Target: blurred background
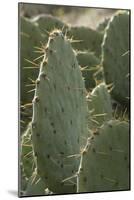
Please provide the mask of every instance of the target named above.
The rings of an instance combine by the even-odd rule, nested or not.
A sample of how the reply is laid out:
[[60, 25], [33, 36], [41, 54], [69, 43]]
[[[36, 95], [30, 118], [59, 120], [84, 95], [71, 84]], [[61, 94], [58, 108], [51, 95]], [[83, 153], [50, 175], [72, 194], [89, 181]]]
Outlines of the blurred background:
[[67, 6], [51, 5], [37, 4], [21, 3], [19, 8], [20, 10], [20, 15], [23, 16], [30, 18], [35, 16], [39, 14], [49, 14], [55, 16], [64, 22], [71, 25], [72, 26], [88, 26], [93, 29], [96, 29], [97, 25], [103, 21], [104, 21], [105, 18], [108, 18], [114, 14], [117, 10], [113, 9], [109, 9], [105, 8], [106, 9], [96, 8], [91, 8]]

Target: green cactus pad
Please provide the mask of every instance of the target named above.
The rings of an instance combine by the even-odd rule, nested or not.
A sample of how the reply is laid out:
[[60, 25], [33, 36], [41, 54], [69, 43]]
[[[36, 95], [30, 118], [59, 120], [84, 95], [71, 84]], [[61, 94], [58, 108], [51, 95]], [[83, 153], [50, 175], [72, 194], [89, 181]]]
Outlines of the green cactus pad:
[[104, 82], [96, 86], [92, 91], [87, 97], [89, 101], [88, 107], [89, 105], [89, 109], [92, 113], [92, 116], [94, 120], [92, 122], [93, 124], [91, 125], [98, 127], [96, 126], [101, 126], [103, 123], [104, 122], [109, 120], [112, 119], [112, 109], [111, 98], [106, 85]]
[[[25, 131], [28, 124], [31, 120], [32, 114], [31, 115], [32, 110], [31, 107], [23, 106], [30, 103], [31, 103], [34, 95], [34, 91], [30, 92], [30, 91], [34, 89], [35, 85], [35, 83], [34, 82], [39, 72], [39, 67], [40, 60], [34, 61], [33, 60], [38, 57], [39, 56], [41, 56], [33, 51], [38, 50], [33, 47], [41, 47], [41, 42], [43, 41], [43, 37], [38, 29], [29, 19], [22, 17], [20, 19], [20, 28], [19, 26], [20, 32], [20, 48], [19, 52], [20, 56], [20, 69], [19, 73], [20, 77], [20, 98], [21, 110], [20, 114], [21, 114], [20, 118], [22, 123], [21, 124], [21, 134]], [[37, 63], [38, 66], [33, 65], [32, 62], [33, 61], [33, 63]], [[29, 62], [27, 61], [28, 59], [29, 61]]]
[[130, 33], [129, 29], [130, 19], [128, 12], [119, 12], [111, 18], [105, 32], [104, 38], [102, 46], [102, 63], [104, 70], [105, 79], [107, 84], [113, 83], [114, 87], [114, 88], [111, 94], [112, 94], [113, 98], [122, 104], [128, 104], [129, 94], [129, 68], [130, 62], [129, 64], [130, 56], [130, 50], [129, 39]]
[[86, 52], [82, 51], [78, 51], [77, 56], [76, 54], [78, 62], [79, 63], [81, 67], [90, 66], [97, 66], [95, 65], [99, 64], [100, 60], [95, 56], [93, 52], [84, 51]]
[[95, 53], [89, 52], [78, 52], [77, 54], [77, 58], [78, 62], [81, 67], [82, 70], [82, 74], [85, 80], [85, 86], [87, 90], [91, 89], [91, 88], [95, 87], [96, 84], [94, 78], [93, 79], [93, 74], [97, 71], [98, 67], [97, 69], [97, 64], [98, 66], [100, 62], [99, 59], [93, 54]]
[[41, 177], [45, 182], [48, 188], [55, 193], [72, 193], [76, 192], [76, 183], [75, 179], [67, 180], [69, 177], [74, 176], [78, 168], [79, 164], [79, 159], [74, 155], [79, 154], [80, 146], [84, 143], [87, 136], [87, 119], [88, 111], [86, 99], [84, 94], [86, 93], [84, 83], [81, 72], [79, 67], [74, 53], [71, 47], [69, 40], [66, 40], [61, 31], [55, 31], [50, 34], [50, 37], [46, 49], [46, 53], [43, 62], [41, 63], [40, 72], [37, 81], [34, 99], [33, 100], [33, 107], [32, 130], [32, 139], [34, 148], [34, 152], [37, 159], [37, 164], [38, 172]]
[[33, 18], [32, 20], [35, 24], [36, 23], [40, 30], [43, 34], [46, 34], [46, 31], [49, 32], [53, 31], [55, 29], [62, 29], [60, 30], [64, 29], [63, 30], [67, 28], [67, 25], [63, 22], [57, 18], [50, 15], [40, 14], [42, 15], [39, 15]]
[[26, 69], [26, 67], [35, 67], [34, 65], [26, 61], [26, 59], [34, 62], [33, 60], [38, 57], [38, 54], [33, 51], [37, 50], [33, 48], [39, 46], [40, 48], [41, 44], [40, 42], [43, 41], [43, 37], [42, 37], [39, 29], [29, 20], [27, 18], [21, 17], [20, 22], [20, 99], [22, 104], [31, 102], [34, 95], [34, 93], [28, 93], [29, 90], [34, 89], [26, 86], [26, 85], [31, 84], [29, 78], [33, 80], [35, 80], [38, 74], [38, 67], [35, 69]]
[[[72, 43], [73, 48], [79, 50], [83, 51], [86, 50], [93, 52], [94, 52], [97, 57], [99, 57], [101, 53], [101, 45], [103, 37], [103, 34], [100, 33], [92, 29], [85, 27], [71, 27], [68, 31], [68, 33], [67, 33], [69, 37], [70, 37], [74, 40], [76, 40], [76, 43], [75, 41], [73, 42]], [[78, 43], [77, 41], [78, 39]]]
[[112, 120], [105, 123], [98, 131], [94, 132], [92, 137], [88, 139], [87, 143], [84, 150], [83, 150], [81, 158], [81, 162], [78, 173], [78, 188], [77, 192], [90, 192], [105, 191], [124, 190], [128, 190], [130, 186], [129, 173], [129, 136], [129, 124], [123, 121], [121, 122], [117, 120]]

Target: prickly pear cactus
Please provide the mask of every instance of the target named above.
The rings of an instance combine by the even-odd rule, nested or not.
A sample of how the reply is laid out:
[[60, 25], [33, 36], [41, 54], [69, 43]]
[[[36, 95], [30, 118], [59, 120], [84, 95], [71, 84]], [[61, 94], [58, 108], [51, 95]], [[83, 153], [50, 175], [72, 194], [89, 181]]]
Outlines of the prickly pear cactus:
[[91, 88], [95, 87], [96, 83], [93, 77], [93, 74], [97, 71], [99, 63], [100, 63], [99, 59], [93, 54], [95, 53], [87, 52], [78, 52], [77, 55], [77, 59], [80, 66], [81, 66], [82, 74], [85, 80], [85, 86], [87, 90], [91, 89]]
[[[113, 82], [112, 96], [114, 100], [126, 105], [128, 103], [129, 91], [129, 53], [130, 49], [129, 42], [129, 14], [123, 11], [116, 14], [110, 20], [108, 19], [95, 30], [85, 27], [70, 27], [56, 18], [48, 15], [39, 15], [32, 19], [21, 18], [20, 27], [20, 48], [21, 108], [21, 120], [25, 126], [20, 129], [24, 130], [32, 115], [32, 121], [26, 132], [22, 136], [20, 157], [21, 155], [20, 168], [20, 173], [21, 177], [20, 184], [20, 192], [21, 196], [45, 195], [54, 194], [104, 191], [123, 190], [129, 190], [129, 125], [126, 121], [112, 120], [112, 112], [111, 99], [107, 87]], [[31, 107], [33, 105], [33, 114]]]
[[99, 57], [101, 53], [101, 45], [103, 37], [103, 34], [100, 33], [96, 31], [86, 27], [71, 27], [68, 31], [67, 33], [69, 37], [73, 39], [75, 41], [73, 42], [72, 40], [72, 45], [74, 49], [80, 50], [82, 51], [87, 50], [95, 53], [96, 56]]
[[86, 145], [81, 154], [81, 163], [79, 168], [77, 180], [78, 184], [77, 192], [92, 192], [103, 191], [124, 190], [128, 190], [130, 186], [129, 183], [129, 156], [129, 125], [127, 122], [115, 120], [110, 120], [112, 121], [107, 122], [97, 131], [93, 133], [93, 136], [88, 139]]
[[102, 63], [104, 70], [105, 79], [107, 84], [113, 83], [114, 87], [114, 88], [111, 94], [112, 94], [113, 98], [118, 101], [122, 104], [128, 104], [129, 92], [129, 68], [130, 62], [129, 64], [130, 56], [130, 52], [129, 36], [130, 32], [129, 29], [130, 19], [128, 12], [120, 12], [113, 16], [111, 20], [110, 20], [106, 29], [102, 46]]
[[103, 83], [101, 83], [94, 88], [91, 93], [89, 93], [87, 97], [89, 101], [89, 105], [88, 103], [89, 109], [92, 113], [92, 126], [94, 127], [101, 126], [104, 122], [109, 120], [112, 119], [112, 109], [111, 98], [106, 85], [103, 81]]
[[74, 53], [68, 39], [67, 41], [61, 31], [55, 31], [51, 33], [46, 49], [46, 53], [40, 67], [40, 72], [36, 84], [35, 95], [33, 101], [32, 135], [32, 140], [34, 148], [34, 153], [36, 157], [38, 173], [45, 182], [48, 188], [55, 193], [72, 193], [76, 192], [76, 179], [69, 179], [74, 176], [74, 178], [79, 165], [79, 160], [76, 155], [79, 154], [80, 148], [84, 143], [88, 133], [87, 126], [87, 114], [88, 116], [87, 104], [85, 94], [86, 93], [84, 83], [81, 72]]

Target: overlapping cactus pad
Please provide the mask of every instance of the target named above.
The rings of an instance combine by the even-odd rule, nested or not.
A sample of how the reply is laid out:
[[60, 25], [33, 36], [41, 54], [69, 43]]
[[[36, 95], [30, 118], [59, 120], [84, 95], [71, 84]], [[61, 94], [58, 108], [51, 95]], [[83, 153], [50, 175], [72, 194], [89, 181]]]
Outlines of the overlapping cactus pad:
[[92, 125], [96, 127], [99, 126], [101, 126], [104, 122], [110, 120], [108, 119], [112, 119], [112, 107], [111, 102], [110, 95], [108, 91], [107, 86], [104, 82], [102, 82], [93, 89], [91, 94], [88, 95], [87, 98], [89, 101], [88, 105], [89, 109], [92, 113], [92, 117], [96, 120], [94, 121], [92, 121]]
[[[130, 57], [129, 36], [129, 11], [122, 11], [109, 18], [95, 30], [88, 27], [73, 27], [52, 16], [46, 15], [40, 15], [32, 19], [21, 18], [21, 53], [20, 58], [21, 84], [21, 109], [26, 107], [28, 114], [23, 109], [20, 118], [24, 125], [23, 129], [21, 129], [20, 174], [21, 172], [20, 196], [45, 195], [106, 191], [126, 190], [130, 190], [130, 160], [129, 101], [129, 71], [130, 65], [129, 61]], [[31, 88], [28, 90], [33, 93], [27, 93], [26, 86]], [[39, 53], [36, 58], [34, 50]], [[118, 111], [120, 118], [116, 115]]]
[[101, 127], [97, 131], [93, 132], [93, 134], [89, 139], [88, 137], [87, 143], [81, 155], [81, 162], [78, 173], [78, 188], [77, 192], [111, 191], [116, 190], [125, 190], [129, 189], [129, 166], [129, 126], [127, 122], [121, 122], [117, 120], [112, 120], [107, 122]]

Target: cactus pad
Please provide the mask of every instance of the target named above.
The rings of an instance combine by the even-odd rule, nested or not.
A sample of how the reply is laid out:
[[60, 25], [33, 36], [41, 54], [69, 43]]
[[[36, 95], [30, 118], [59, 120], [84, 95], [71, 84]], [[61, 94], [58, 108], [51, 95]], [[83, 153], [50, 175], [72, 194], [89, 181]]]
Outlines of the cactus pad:
[[100, 33], [92, 29], [85, 27], [71, 27], [68, 31], [68, 36], [73, 38], [73, 40], [78, 40], [78, 42], [72, 42], [72, 45], [74, 49], [77, 49], [82, 51], [87, 50], [88, 50], [95, 53], [96, 56], [99, 57], [101, 53], [101, 45], [103, 37], [103, 34]]
[[102, 63], [104, 70], [105, 79], [107, 84], [113, 83], [114, 87], [114, 88], [111, 94], [115, 100], [120, 102], [122, 104], [126, 104], [128, 103], [129, 93], [129, 69], [130, 51], [129, 36], [130, 32], [129, 31], [129, 27], [130, 21], [128, 12], [119, 12], [119, 13], [112, 17], [112, 19], [110, 20], [106, 29], [102, 46]]
[[96, 84], [94, 78], [93, 79], [93, 75], [97, 70], [98, 69], [97, 64], [98, 66], [100, 62], [99, 59], [93, 54], [95, 53], [89, 52], [78, 52], [77, 54], [77, 58], [78, 62], [82, 69], [82, 74], [85, 80], [85, 86], [87, 90], [91, 89], [91, 88], [95, 87]]
[[130, 186], [129, 185], [130, 182], [129, 177], [129, 164], [130, 166], [129, 159], [129, 127], [128, 123], [123, 121], [121, 122], [117, 120], [112, 120], [105, 123], [98, 131], [94, 132], [92, 137], [88, 139], [86, 146], [82, 153], [81, 159], [81, 163], [79, 168], [78, 177], [78, 192], [90, 192], [105, 191], [124, 190], [128, 190]]
[[106, 85], [104, 82], [96, 86], [92, 91], [87, 97], [89, 101], [88, 107], [89, 105], [89, 109], [92, 113], [92, 116], [94, 120], [92, 121], [94, 125], [92, 126], [101, 126], [103, 123], [104, 122], [109, 120], [112, 119], [112, 109], [111, 98]]
[[26, 85], [31, 84], [30, 80], [29, 79], [30, 77], [33, 81], [37, 77], [39, 68], [35, 69], [26, 69], [26, 67], [33, 67], [33, 65], [27, 62], [26, 59], [32, 61], [39, 56], [33, 51], [35, 50], [34, 47], [37, 46], [41, 46], [41, 43], [39, 42], [43, 41], [43, 38], [39, 30], [29, 19], [22, 17], [20, 20], [20, 88], [21, 94], [20, 99], [21, 97], [21, 103], [27, 103], [31, 102], [33, 97], [33, 93], [27, 93], [31, 88], [26, 87]]
[[50, 15], [40, 14], [42, 15], [39, 15], [33, 18], [32, 21], [37, 24], [38, 27], [43, 34], [45, 34], [45, 31], [51, 32], [52, 31], [55, 29], [63, 29], [67, 28], [67, 25], [63, 22], [61, 21], [57, 18]]
[[43, 62], [41, 63], [40, 72], [36, 83], [35, 95], [33, 101], [32, 135], [32, 139], [34, 148], [34, 152], [37, 159], [37, 165], [38, 173], [45, 182], [48, 188], [55, 193], [69, 193], [76, 192], [76, 186], [75, 179], [66, 181], [64, 180], [74, 175], [78, 168], [79, 164], [79, 159], [75, 157], [69, 157], [79, 153], [79, 148], [80, 144], [84, 143], [87, 133], [87, 114], [88, 116], [87, 104], [85, 94], [86, 93], [84, 83], [80, 69], [70, 43], [63, 35], [61, 31], [55, 31], [50, 34], [50, 37], [46, 49], [46, 53]]

